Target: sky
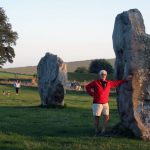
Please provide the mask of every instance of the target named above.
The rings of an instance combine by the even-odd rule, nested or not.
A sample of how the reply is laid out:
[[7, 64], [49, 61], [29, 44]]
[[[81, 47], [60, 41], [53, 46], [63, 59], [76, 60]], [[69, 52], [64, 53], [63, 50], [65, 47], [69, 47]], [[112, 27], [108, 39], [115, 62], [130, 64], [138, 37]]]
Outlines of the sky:
[[146, 32], [150, 34], [150, 10], [149, 12], [150, 1], [146, 0], [145, 1], [139, 0], [72, 0], [0, 0], [0, 6], [4, 9], [9, 21], [12, 25], [12, 29], [18, 33], [19, 38], [16, 45], [14, 48], [16, 56], [12, 64], [8, 63], [4, 64], [4, 68], [20, 67], [27, 66], [32, 66], [37, 65], [41, 58], [48, 52], [55, 54], [62, 58], [65, 62], [85, 60], [105, 58], [115, 58], [112, 43], [112, 34], [114, 26], [115, 17], [120, 13], [127, 10], [135, 8], [139, 9], [143, 16], [146, 28]]

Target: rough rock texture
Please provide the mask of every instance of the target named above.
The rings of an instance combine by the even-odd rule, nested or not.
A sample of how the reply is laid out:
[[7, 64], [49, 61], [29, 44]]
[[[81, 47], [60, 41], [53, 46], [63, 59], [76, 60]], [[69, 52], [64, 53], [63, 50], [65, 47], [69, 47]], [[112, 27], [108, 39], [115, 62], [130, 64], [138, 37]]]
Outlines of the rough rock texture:
[[57, 105], [63, 106], [64, 104], [64, 86], [67, 80], [67, 70], [66, 66], [60, 58], [55, 55], [49, 53], [45, 53], [47, 54], [42, 58], [41, 59], [37, 67], [38, 83], [38, 87], [41, 99], [41, 105], [44, 106], [48, 107], [49, 106], [59, 106]]
[[150, 35], [145, 33], [145, 28], [143, 18], [140, 12], [136, 9], [131, 10], [127, 11], [120, 14], [116, 17], [114, 29], [113, 34], [113, 45], [116, 56], [115, 69], [115, 75], [116, 79], [121, 79], [125, 77], [130, 74], [134, 75], [133, 76], [133, 80], [120, 86], [117, 90], [118, 94], [117, 99], [118, 104], [118, 108], [122, 124], [126, 127], [132, 130], [137, 137], [141, 137], [146, 140], [150, 140]]

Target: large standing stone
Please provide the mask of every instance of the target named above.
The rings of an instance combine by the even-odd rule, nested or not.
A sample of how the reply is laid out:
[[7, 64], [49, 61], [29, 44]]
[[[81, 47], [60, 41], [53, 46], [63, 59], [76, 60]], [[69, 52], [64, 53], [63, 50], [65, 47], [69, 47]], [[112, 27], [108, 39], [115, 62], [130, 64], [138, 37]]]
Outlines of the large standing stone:
[[116, 17], [114, 29], [113, 34], [113, 45], [116, 56], [115, 69], [115, 75], [116, 79], [121, 79], [130, 74], [134, 75], [133, 76], [133, 80], [120, 86], [117, 90], [118, 92], [117, 100], [118, 104], [118, 108], [122, 124], [126, 127], [132, 130], [134, 134], [138, 137], [142, 137], [143, 139], [150, 140], [150, 35], [145, 33], [145, 28], [143, 19], [140, 11], [136, 9], [131, 10], [127, 11], [120, 14]]
[[38, 82], [38, 86], [41, 99], [41, 105], [44, 106], [48, 107], [49, 106], [55, 106], [59, 105], [63, 106], [64, 104], [64, 86], [67, 80], [67, 70], [66, 66], [60, 58], [55, 55], [49, 53], [45, 53], [47, 54], [42, 58], [41, 59], [37, 67]]

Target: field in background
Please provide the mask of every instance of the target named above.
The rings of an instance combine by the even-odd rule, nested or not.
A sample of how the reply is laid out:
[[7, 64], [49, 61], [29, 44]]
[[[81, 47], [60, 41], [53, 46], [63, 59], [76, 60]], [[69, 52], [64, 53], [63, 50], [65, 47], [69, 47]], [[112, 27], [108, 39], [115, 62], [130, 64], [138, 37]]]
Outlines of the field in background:
[[[37, 88], [29, 88], [21, 87], [21, 95], [15, 95], [13, 87], [9, 86], [0, 86], [0, 92], [4, 89], [10, 91], [10, 95], [4, 95], [0, 94], [0, 149], [9, 150], [43, 150], [47, 149], [52, 150], [97, 150], [101, 149], [106, 150], [148, 150], [150, 146], [150, 143], [134, 138], [129, 138], [121, 136], [117, 137], [95, 137], [93, 127], [93, 119], [91, 111], [91, 107], [92, 101], [90, 96], [83, 92], [78, 92], [74, 91], [68, 92], [65, 97], [65, 103], [68, 107], [60, 109], [56, 108], [46, 109], [39, 107], [40, 103], [40, 99], [38, 93]], [[116, 106], [115, 95], [110, 95], [110, 111], [111, 117], [108, 129], [109, 130], [117, 123], [119, 122], [119, 118]]]
[[[81, 73], [69, 72], [68, 75], [68, 80], [71, 81], [77, 81], [81, 82], [86, 81], [90, 81], [98, 78], [98, 75], [97, 74], [87, 73]], [[32, 79], [33, 77], [33, 75], [21, 74], [11, 73], [5, 72], [1, 72], [0, 70], [0, 79]], [[112, 77], [112, 75], [108, 75], [108, 79], [111, 79]]]
[[[37, 69], [36, 66], [26, 66], [28, 67], [24, 67], [8, 68], [7, 69], [5, 68], [3, 69], [2, 67], [0, 70], [0, 79], [31, 79], [33, 78], [33, 75], [37, 73]], [[90, 63], [91, 63], [92, 60], [84, 60], [86, 61], [81, 61], [69, 62], [67, 63], [68, 73], [68, 80], [71, 81], [77, 81], [82, 82], [86, 80], [86, 81], [90, 81], [98, 78], [97, 74], [85, 73], [77, 73], [73, 72], [75, 71], [77, 67], [83, 67], [83, 66], [87, 68], [88, 68]], [[113, 67], [114, 65], [114, 63], [115, 59], [107, 59], [112, 65]], [[112, 75], [110, 75], [109, 74], [108, 79], [112, 79]]]
[[11, 79], [9, 78], [18, 79], [16, 78], [23, 79], [30, 79], [34, 76], [33, 75], [21, 74], [20, 74], [8, 72], [1, 72], [0, 70], [0, 79]]
[[[27, 66], [25, 67], [20, 67], [12, 68], [8, 68], [0, 69], [0, 71], [5, 72], [3, 71], [8, 72], [23, 74], [36, 74], [37, 71], [37, 67], [35, 66]], [[81, 61], [67, 62], [68, 73], [69, 72], [73, 72], [77, 69], [76, 68], [80, 67], [84, 67], [88, 68], [90, 63], [91, 63], [92, 60], [84, 60], [86, 61]], [[115, 59], [105, 59], [110, 62], [113, 67], [114, 67], [114, 65]]]

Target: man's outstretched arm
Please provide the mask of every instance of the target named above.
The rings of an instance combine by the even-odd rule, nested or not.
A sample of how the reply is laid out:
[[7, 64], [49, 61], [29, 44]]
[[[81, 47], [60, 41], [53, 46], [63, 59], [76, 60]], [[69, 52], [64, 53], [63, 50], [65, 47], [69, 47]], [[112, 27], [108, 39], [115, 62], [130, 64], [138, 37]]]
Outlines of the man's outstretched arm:
[[119, 80], [111, 81], [111, 88], [114, 88], [128, 81], [132, 80], [133, 76], [132, 75], [128, 75], [124, 80]]

